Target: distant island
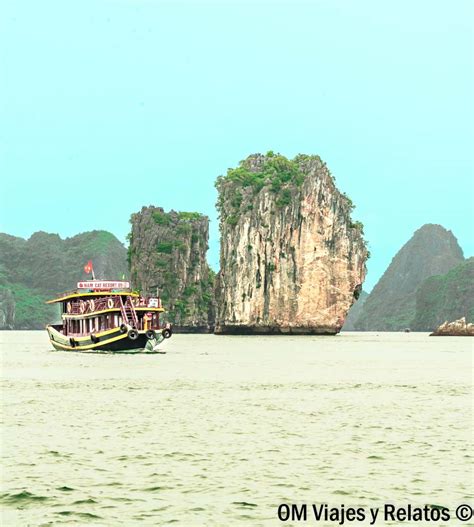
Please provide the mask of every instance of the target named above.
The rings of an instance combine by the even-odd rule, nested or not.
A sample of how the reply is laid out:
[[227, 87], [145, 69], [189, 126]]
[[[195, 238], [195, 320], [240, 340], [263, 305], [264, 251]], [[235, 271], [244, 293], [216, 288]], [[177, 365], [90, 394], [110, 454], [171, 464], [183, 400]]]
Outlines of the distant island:
[[398, 252], [383, 275], [359, 308], [356, 303], [353, 309], [358, 308], [358, 313], [351, 322], [353, 330], [366, 331], [401, 331], [408, 329], [415, 331], [432, 331], [446, 320], [450, 321], [465, 317], [470, 321], [474, 320], [474, 258], [464, 259], [463, 252], [452, 232], [439, 225], [427, 224], [416, 231], [413, 236]]
[[445, 322], [465, 318], [468, 324], [474, 320], [474, 258], [465, 259], [454, 234], [439, 225], [423, 225], [400, 250], [370, 294], [362, 290], [369, 255], [362, 224], [350, 218], [354, 206], [349, 197], [339, 191], [329, 170], [319, 156], [299, 155], [292, 159], [270, 152], [251, 155], [216, 181], [221, 240], [220, 271], [216, 274], [207, 263], [209, 219], [199, 212], [169, 211], [157, 206], [144, 207], [132, 215], [128, 250], [111, 232], [93, 231], [62, 240], [57, 234], [36, 232], [28, 240], [0, 233], [0, 329], [41, 329], [60, 315], [44, 301], [60, 292], [74, 288], [77, 281], [88, 277], [83, 272], [83, 263], [92, 259], [97, 276], [104, 278], [130, 278], [133, 287], [147, 294], [160, 294], [167, 311], [166, 318], [180, 332], [314, 334], [337, 334], [340, 330], [373, 331], [432, 331]]
[[55, 234], [36, 232], [28, 240], [0, 233], [0, 329], [43, 329], [45, 324], [60, 318], [56, 307], [44, 303], [60, 292], [75, 288], [77, 281], [88, 278], [83, 271], [84, 263], [90, 259], [94, 261], [94, 267], [98, 276], [107, 277], [117, 277], [128, 276], [127, 251], [121, 242], [111, 233], [104, 231], [91, 231], [64, 239]]

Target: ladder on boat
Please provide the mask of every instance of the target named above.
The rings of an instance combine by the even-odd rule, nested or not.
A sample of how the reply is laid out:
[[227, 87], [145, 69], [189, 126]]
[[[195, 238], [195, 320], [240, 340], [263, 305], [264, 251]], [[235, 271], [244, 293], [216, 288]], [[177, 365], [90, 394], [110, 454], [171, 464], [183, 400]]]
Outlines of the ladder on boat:
[[120, 305], [122, 316], [124, 323], [129, 325], [136, 329], [138, 326], [138, 320], [135, 309], [130, 297], [128, 297], [124, 305], [121, 295], [119, 297], [120, 301]]

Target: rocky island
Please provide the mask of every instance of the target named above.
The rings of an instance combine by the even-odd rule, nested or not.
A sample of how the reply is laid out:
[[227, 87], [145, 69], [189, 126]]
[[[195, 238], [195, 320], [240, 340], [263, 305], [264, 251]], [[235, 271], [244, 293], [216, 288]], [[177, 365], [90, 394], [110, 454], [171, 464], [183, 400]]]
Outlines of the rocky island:
[[467, 322], [465, 317], [461, 317], [463, 318], [450, 322], [446, 321], [437, 328], [430, 336], [474, 336], [474, 324]]
[[471, 314], [473, 298], [473, 286], [469, 285], [473, 275], [473, 261], [465, 261], [462, 250], [452, 232], [440, 225], [426, 224], [419, 228], [405, 245], [395, 255], [386, 271], [375, 286], [363, 305], [354, 324], [356, 330], [365, 331], [403, 331], [405, 327], [417, 331], [431, 331], [446, 319], [450, 320]]
[[208, 247], [209, 218], [197, 212], [166, 212], [160, 207], [149, 206], [132, 215], [130, 220], [132, 227], [129, 237], [128, 255], [132, 285], [146, 295], [159, 294], [167, 311], [165, 318], [174, 325], [175, 330], [181, 332], [209, 332], [213, 330], [214, 322], [214, 273], [208, 265], [206, 258]]
[[217, 300], [216, 333], [250, 333], [335, 334], [339, 332], [349, 309], [359, 294], [365, 277], [368, 252], [363, 236], [362, 224], [351, 220], [353, 205], [350, 199], [338, 190], [330, 172], [319, 156], [297, 155], [293, 161], [269, 151], [266, 155], [256, 154], [250, 156], [217, 180], [221, 241], [220, 266], [217, 283]]

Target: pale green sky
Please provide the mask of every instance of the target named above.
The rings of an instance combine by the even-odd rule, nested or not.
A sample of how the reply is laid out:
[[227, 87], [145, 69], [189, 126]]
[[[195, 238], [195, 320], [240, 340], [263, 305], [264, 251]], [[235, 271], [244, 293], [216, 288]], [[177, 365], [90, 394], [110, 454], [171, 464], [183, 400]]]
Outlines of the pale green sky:
[[291, 157], [299, 152], [318, 154], [327, 162], [340, 187], [357, 205], [355, 216], [364, 222], [372, 254], [366, 288], [370, 289], [403, 243], [424, 223], [440, 223], [454, 232], [467, 255], [472, 255], [473, 145], [473, 3], [469, 1], [362, 1], [252, 2], [163, 2], [156, 0], [41, 0], [4, 0], [0, 7], [0, 167], [2, 194], [1, 230], [24, 238], [39, 229], [69, 236], [90, 229], [107, 229], [125, 241], [130, 214], [149, 204], [177, 209], [202, 211], [211, 217], [210, 261], [218, 268], [218, 237], [213, 180], [250, 153], [274, 150]]

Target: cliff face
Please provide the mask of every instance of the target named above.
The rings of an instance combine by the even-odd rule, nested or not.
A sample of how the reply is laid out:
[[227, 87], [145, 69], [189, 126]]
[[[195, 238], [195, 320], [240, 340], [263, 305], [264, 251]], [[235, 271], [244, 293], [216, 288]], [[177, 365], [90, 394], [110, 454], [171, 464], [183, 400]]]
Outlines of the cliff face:
[[432, 331], [445, 321], [451, 321], [466, 318], [468, 323], [474, 323], [474, 257], [471, 257], [452, 269], [448, 273], [431, 277], [422, 282], [416, 291], [416, 315], [410, 327], [416, 331]]
[[366, 271], [365, 264], [368, 254], [363, 238], [362, 225], [351, 221], [350, 214], [353, 207], [351, 201], [338, 191], [328, 169], [318, 156], [299, 155], [292, 161], [270, 152], [266, 155], [252, 155], [215, 183], [219, 193], [218, 207], [220, 215], [221, 244], [220, 269], [217, 288], [218, 302], [216, 333], [299, 333], [334, 334], [340, 331], [348, 310], [360, 292]]
[[83, 266], [91, 258], [97, 278], [120, 278], [128, 273], [125, 248], [114, 235], [105, 231], [91, 231], [70, 238], [62, 239], [56, 234], [41, 232], [34, 233], [28, 240], [0, 233], [0, 320], [2, 329], [43, 329], [45, 324], [55, 321], [58, 317], [57, 306], [45, 305], [45, 301], [58, 293], [75, 288], [77, 281], [91, 277], [83, 272]]
[[151, 206], [142, 208], [140, 212], [132, 215], [131, 219], [132, 229], [130, 235], [129, 259], [132, 285], [146, 294], [156, 294], [157, 289], [167, 311], [167, 319], [175, 325], [175, 329], [182, 331], [205, 332], [212, 330], [214, 323], [214, 299], [213, 290], [214, 274], [207, 264], [206, 257], [208, 246], [209, 221], [207, 217], [197, 213], [171, 211], [167, 213], [161, 208]]
[[416, 314], [416, 290], [424, 280], [431, 276], [445, 273], [455, 266], [463, 261], [463, 253], [456, 239], [452, 233], [439, 225], [427, 224], [416, 231], [413, 236], [399, 251], [363, 305], [362, 312], [355, 324], [356, 330], [375, 331], [398, 331], [410, 326]]

